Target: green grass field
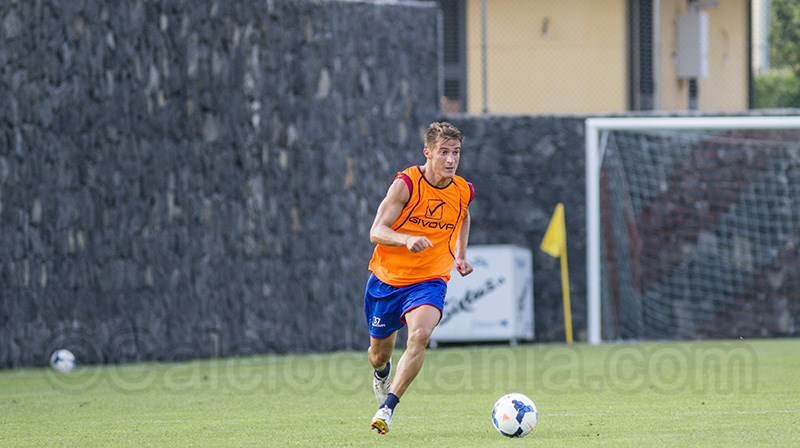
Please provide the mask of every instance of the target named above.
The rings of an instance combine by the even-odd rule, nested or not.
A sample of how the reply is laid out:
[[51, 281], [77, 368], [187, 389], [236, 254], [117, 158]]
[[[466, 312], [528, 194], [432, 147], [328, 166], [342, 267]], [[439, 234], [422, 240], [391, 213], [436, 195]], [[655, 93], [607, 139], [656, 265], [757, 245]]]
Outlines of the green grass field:
[[[558, 344], [429, 349], [425, 367], [397, 409], [390, 432], [382, 437], [369, 430], [369, 421], [377, 407], [365, 353], [270, 356], [174, 363], [154, 363], [80, 368], [70, 374], [57, 374], [49, 369], [0, 370], [0, 446], [78, 446], [82, 447], [145, 446], [314, 446], [401, 446], [405, 447], [582, 446], [644, 447], [649, 446], [800, 446], [800, 339], [563, 346]], [[507, 439], [495, 431], [490, 422], [491, 407], [498, 397], [509, 391], [525, 393], [537, 403], [540, 423], [525, 439]]]

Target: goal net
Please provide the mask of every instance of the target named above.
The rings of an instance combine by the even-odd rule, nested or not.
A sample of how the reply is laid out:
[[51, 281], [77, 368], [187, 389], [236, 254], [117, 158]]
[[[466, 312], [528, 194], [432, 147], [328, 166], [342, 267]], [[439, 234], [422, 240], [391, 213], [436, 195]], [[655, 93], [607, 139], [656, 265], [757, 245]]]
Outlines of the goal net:
[[681, 339], [786, 336], [800, 334], [800, 117], [687, 117], [675, 118], [587, 119], [587, 269], [590, 342], [624, 339]]

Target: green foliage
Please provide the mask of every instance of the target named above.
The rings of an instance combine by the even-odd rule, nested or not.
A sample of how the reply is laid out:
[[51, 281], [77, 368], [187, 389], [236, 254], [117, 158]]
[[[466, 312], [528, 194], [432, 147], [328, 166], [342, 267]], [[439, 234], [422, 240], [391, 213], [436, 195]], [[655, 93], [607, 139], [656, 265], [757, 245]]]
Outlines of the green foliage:
[[[695, 446], [709, 447], [796, 446], [800, 437], [798, 398], [800, 394], [800, 339], [660, 343], [591, 345], [544, 344], [428, 350], [423, 370], [399, 404], [390, 432], [382, 437], [369, 430], [369, 422], [377, 406], [371, 387], [371, 371], [364, 352], [221, 359], [182, 363], [160, 363], [80, 368], [68, 375], [59, 375], [50, 369], [0, 371], [0, 447], [59, 446], [104, 447], [376, 447], [440, 447], [605, 446], [612, 447]], [[531, 396], [539, 409], [539, 423], [529, 436], [519, 441], [505, 438], [494, 430], [490, 421], [491, 406], [498, 397], [513, 390]]]
[[770, 29], [769, 36], [770, 44], [769, 49], [771, 70], [755, 76], [754, 83], [754, 108], [793, 108], [800, 107], [800, 3], [796, 0], [772, 0], [770, 8]]
[[775, 68], [789, 68], [797, 74], [800, 74], [800, 3], [796, 0], [772, 0], [770, 8], [771, 13], [770, 38], [770, 65]]
[[800, 107], [800, 75], [788, 68], [775, 69], [756, 75], [754, 81], [755, 95], [755, 102], [754, 107], [759, 109], [766, 108], [795, 108]]

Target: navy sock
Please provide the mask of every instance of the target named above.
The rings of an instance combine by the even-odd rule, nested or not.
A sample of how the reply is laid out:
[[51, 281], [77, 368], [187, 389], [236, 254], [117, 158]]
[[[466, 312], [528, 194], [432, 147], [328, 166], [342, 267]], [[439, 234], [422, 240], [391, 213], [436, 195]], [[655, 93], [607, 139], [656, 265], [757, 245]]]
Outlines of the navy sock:
[[391, 361], [388, 361], [386, 365], [381, 371], [375, 370], [375, 376], [379, 378], [380, 379], [386, 378], [389, 374], [391, 370]]
[[399, 398], [394, 394], [393, 393], [389, 393], [386, 400], [384, 402], [381, 406], [382, 407], [387, 407], [391, 409], [393, 411], [396, 406], [399, 402]]

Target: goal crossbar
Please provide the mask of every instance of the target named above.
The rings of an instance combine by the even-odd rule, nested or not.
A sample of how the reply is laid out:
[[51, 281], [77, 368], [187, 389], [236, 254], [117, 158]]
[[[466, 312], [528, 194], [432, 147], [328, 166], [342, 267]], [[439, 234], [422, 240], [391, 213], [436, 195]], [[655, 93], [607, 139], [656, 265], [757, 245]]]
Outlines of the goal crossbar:
[[589, 344], [598, 344], [602, 342], [601, 327], [601, 270], [600, 259], [601, 255], [600, 226], [600, 176], [602, 163], [601, 134], [608, 131], [657, 130], [712, 130], [735, 129], [800, 129], [800, 116], [726, 116], [704, 117], [599, 117], [585, 119], [586, 213], [586, 237], [587, 313], [587, 335]]

